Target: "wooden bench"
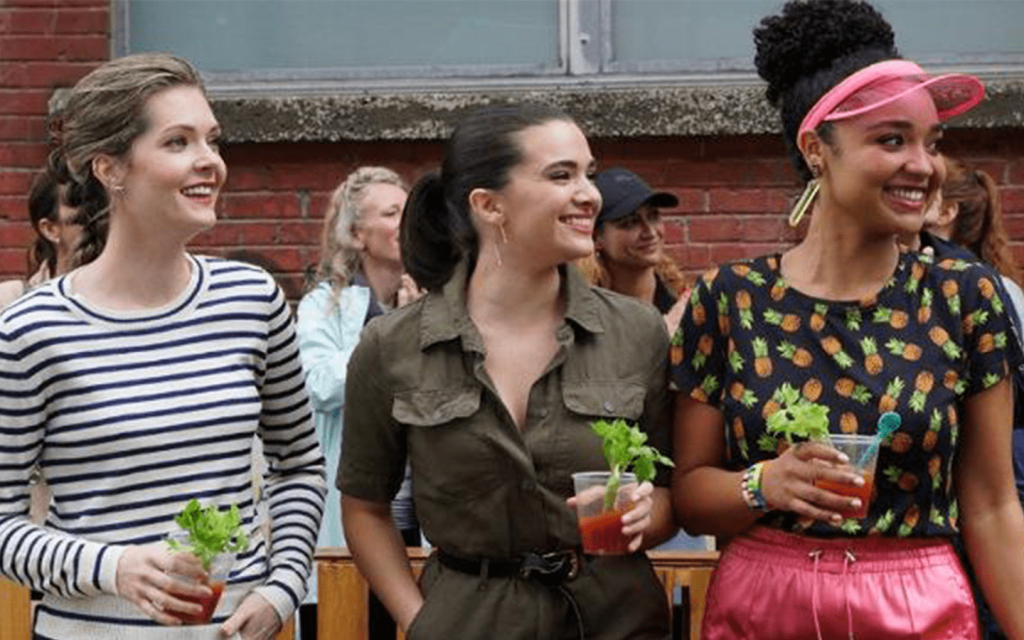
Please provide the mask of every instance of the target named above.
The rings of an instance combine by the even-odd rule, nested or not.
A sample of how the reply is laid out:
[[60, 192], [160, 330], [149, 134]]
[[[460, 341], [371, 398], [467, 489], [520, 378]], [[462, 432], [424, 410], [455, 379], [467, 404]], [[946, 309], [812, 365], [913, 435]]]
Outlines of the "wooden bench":
[[[29, 590], [4, 578], [0, 578], [0, 640], [31, 640], [31, 619], [32, 615]], [[275, 640], [294, 640], [294, 620], [289, 619]]]
[[[316, 556], [318, 575], [318, 640], [368, 640], [368, 586], [357, 569], [347, 547], [317, 548]], [[718, 559], [718, 553], [711, 551], [652, 551], [648, 554], [664, 587], [665, 594], [674, 615], [681, 615], [687, 619], [673, 620], [674, 637], [678, 640], [699, 640], [706, 594], [711, 573]], [[409, 549], [410, 561], [415, 575], [419, 576], [428, 554], [425, 550]], [[687, 595], [681, 599], [689, 606], [671, 607], [681, 593]], [[396, 638], [403, 639], [404, 635], [399, 631]]]

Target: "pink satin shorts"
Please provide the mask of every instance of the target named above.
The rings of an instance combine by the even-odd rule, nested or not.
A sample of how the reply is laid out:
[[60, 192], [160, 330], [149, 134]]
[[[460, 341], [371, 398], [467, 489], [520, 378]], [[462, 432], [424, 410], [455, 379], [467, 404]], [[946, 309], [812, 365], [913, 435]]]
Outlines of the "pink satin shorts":
[[944, 539], [849, 538], [823, 539], [797, 535], [757, 526], [732, 541], [723, 552], [709, 588], [701, 636], [703, 640], [746, 639], [785, 640], [820, 640], [960, 639], [977, 640], [979, 636], [977, 614], [968, 580], [950, 543]]

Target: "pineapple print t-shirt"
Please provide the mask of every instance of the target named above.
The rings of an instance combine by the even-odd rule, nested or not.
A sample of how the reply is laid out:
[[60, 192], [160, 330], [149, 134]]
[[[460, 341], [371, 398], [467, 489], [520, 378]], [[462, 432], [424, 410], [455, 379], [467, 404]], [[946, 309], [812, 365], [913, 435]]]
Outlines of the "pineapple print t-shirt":
[[956, 531], [957, 507], [952, 487], [952, 463], [961, 424], [959, 411], [964, 399], [998, 383], [1020, 356], [1010, 336], [1005, 307], [994, 285], [995, 274], [986, 266], [960, 260], [933, 261], [929, 256], [904, 251], [892, 277], [876, 295], [862, 301], [840, 302], [816, 299], [787, 286], [779, 272], [779, 255], [725, 265], [704, 275], [693, 291], [671, 347], [672, 382], [678, 391], [720, 409], [725, 417], [728, 465], [735, 470], [778, 456], [789, 443], [766, 432], [766, 418], [779, 409], [784, 384], [827, 408], [831, 432], [876, 434], [878, 417], [887, 410], [900, 413], [900, 428], [881, 444], [874, 483], [874, 496], [865, 519], [848, 519], [839, 527], [781, 512], [767, 513], [761, 523], [791, 531], [824, 536], [849, 535], [923, 536], [950, 535]]

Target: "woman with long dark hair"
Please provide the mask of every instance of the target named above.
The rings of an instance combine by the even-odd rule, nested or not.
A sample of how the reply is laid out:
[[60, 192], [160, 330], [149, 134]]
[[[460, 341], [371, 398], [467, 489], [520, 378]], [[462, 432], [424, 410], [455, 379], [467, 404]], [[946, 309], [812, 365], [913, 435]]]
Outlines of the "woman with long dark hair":
[[35, 178], [28, 196], [28, 207], [30, 222], [36, 237], [29, 251], [28, 276], [25, 280], [13, 280], [0, 283], [0, 310], [25, 292], [51, 278], [64, 273], [71, 268], [81, 234], [81, 228], [77, 215], [77, 199], [73, 190], [69, 190], [67, 185], [60, 185], [52, 172], [44, 171]]
[[[598, 418], [634, 420], [664, 451], [668, 408], [665, 369], [667, 338], [659, 313], [649, 305], [587, 285], [567, 263], [593, 252], [592, 233], [601, 198], [593, 183], [594, 160], [581, 129], [565, 114], [544, 106], [514, 105], [481, 109], [460, 122], [447, 145], [441, 172], [421, 179], [410, 193], [402, 224], [403, 257], [408, 273], [429, 292], [421, 300], [371, 321], [350, 360], [346, 394], [345, 427], [339, 482], [346, 536], [357, 565], [410, 639], [668, 638], [668, 604], [642, 548], [659, 542], [673, 533], [665, 474], [633, 490], [634, 507], [622, 517], [621, 532], [630, 538], [629, 554], [596, 557], [581, 553], [576, 517], [566, 500], [573, 494], [571, 473], [609, 468], [590, 423]], [[407, 459], [411, 464], [416, 507], [426, 537], [435, 547], [419, 586], [413, 578], [388, 506], [402, 479]]]

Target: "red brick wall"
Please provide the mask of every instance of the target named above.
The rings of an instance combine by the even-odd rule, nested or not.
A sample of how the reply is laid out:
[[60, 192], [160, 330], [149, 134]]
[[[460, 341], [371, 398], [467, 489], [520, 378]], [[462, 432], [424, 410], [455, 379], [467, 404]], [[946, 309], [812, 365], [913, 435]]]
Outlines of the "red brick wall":
[[[594, 140], [594, 151], [602, 166], [624, 165], [643, 175], [654, 187], [673, 191], [680, 197], [680, 208], [669, 215], [668, 238], [672, 254], [686, 270], [696, 272], [719, 261], [758, 254], [784, 246], [797, 237], [785, 224], [785, 213], [799, 189], [778, 136], [624, 140]], [[230, 176], [221, 204], [221, 223], [195, 241], [197, 252], [226, 253], [244, 248], [268, 259], [293, 298], [299, 293], [303, 268], [316, 262], [320, 224], [328, 195], [347, 172], [362, 164], [390, 165], [411, 180], [434, 167], [440, 152], [440, 143], [238, 144], [224, 149]], [[0, 278], [22, 276], [25, 268], [25, 249], [32, 238], [24, 202], [32, 172], [44, 163], [47, 101], [54, 88], [69, 86], [97, 62], [108, 57], [109, 21], [108, 0], [0, 0]], [[946, 148], [950, 153], [976, 162], [995, 177], [1002, 190], [1007, 229], [1013, 238], [1019, 261], [1024, 255], [1024, 129], [986, 131], [951, 131]]]
[[26, 248], [33, 239], [33, 233], [27, 222], [26, 197], [33, 174], [44, 164], [47, 153], [46, 118], [48, 101], [54, 89], [71, 85], [109, 55], [109, 0], [0, 0], [0, 277], [22, 276], [26, 268]]

